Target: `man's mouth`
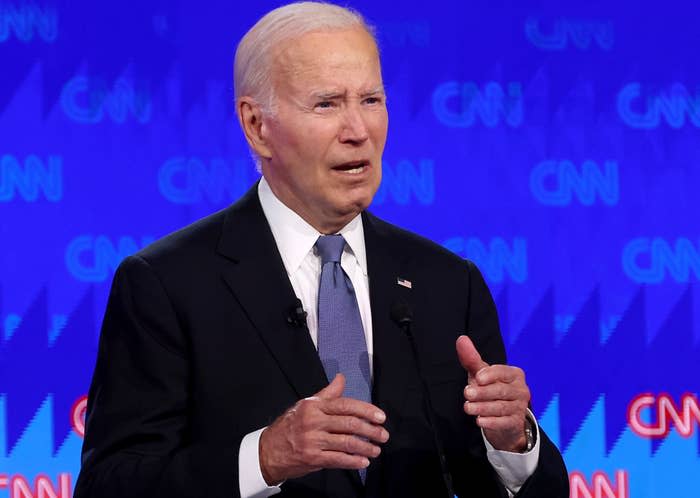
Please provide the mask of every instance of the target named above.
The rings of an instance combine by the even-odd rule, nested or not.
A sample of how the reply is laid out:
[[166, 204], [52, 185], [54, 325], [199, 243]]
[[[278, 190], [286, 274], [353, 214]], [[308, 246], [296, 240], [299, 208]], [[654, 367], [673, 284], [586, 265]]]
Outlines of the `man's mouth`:
[[364, 171], [369, 167], [369, 161], [365, 160], [358, 161], [353, 161], [341, 164], [333, 167], [334, 170], [339, 171], [350, 174], [360, 174]]

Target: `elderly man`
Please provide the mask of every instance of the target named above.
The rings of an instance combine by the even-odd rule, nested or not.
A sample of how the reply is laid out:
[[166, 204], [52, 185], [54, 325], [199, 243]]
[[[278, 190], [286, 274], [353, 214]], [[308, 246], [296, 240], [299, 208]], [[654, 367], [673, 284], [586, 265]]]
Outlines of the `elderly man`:
[[236, 112], [264, 178], [235, 204], [169, 236], [124, 261], [116, 273], [102, 330], [98, 359], [89, 396], [86, 437], [75, 497], [229, 497], [244, 496], [432, 497], [454, 492], [463, 497], [568, 497], [568, 482], [561, 456], [528, 412], [529, 392], [522, 370], [507, 365], [491, 296], [475, 266], [428, 241], [383, 222], [365, 211], [379, 186], [388, 119], [376, 41], [359, 14], [333, 5], [306, 2], [282, 7], [265, 15], [242, 39], [235, 57]]

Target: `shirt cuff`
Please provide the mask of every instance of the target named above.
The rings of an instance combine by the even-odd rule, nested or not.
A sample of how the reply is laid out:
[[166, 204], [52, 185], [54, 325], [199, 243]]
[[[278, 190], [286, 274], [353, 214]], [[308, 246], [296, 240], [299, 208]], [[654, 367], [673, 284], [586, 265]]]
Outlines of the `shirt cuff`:
[[265, 498], [281, 492], [280, 486], [268, 486], [263, 477], [260, 465], [259, 454], [259, 442], [261, 434], [266, 427], [245, 435], [240, 445], [238, 456], [239, 484], [239, 489], [241, 498]]
[[487, 458], [495, 470], [511, 497], [517, 493], [525, 482], [535, 471], [539, 460], [540, 444], [540, 437], [538, 425], [532, 412], [528, 409], [527, 415], [536, 431], [536, 440], [534, 446], [529, 452], [521, 453], [517, 453], [499, 450], [495, 449], [486, 438], [482, 430], [482, 436], [484, 440], [487, 451]]

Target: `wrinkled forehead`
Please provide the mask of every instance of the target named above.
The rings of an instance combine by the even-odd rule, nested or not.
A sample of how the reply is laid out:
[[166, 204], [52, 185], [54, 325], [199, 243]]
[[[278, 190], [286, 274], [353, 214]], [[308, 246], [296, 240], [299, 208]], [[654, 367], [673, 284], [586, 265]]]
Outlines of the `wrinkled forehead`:
[[380, 79], [371, 84], [381, 83], [381, 71], [378, 48], [372, 35], [362, 27], [348, 29], [327, 31], [313, 31], [281, 43], [273, 53], [271, 64], [271, 75], [274, 83], [292, 83], [299, 79], [321, 84], [323, 79], [333, 79], [337, 75], [350, 73], [360, 78], [371, 79]]

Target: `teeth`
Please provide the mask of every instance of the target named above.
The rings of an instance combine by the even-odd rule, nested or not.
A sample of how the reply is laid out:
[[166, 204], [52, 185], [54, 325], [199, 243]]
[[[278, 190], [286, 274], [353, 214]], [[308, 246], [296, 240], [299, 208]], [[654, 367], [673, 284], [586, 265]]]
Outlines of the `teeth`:
[[358, 162], [354, 163], [346, 163], [345, 167], [349, 169], [338, 169], [344, 173], [355, 174], [359, 174], [363, 172], [366, 168], [368, 164], [364, 162]]

